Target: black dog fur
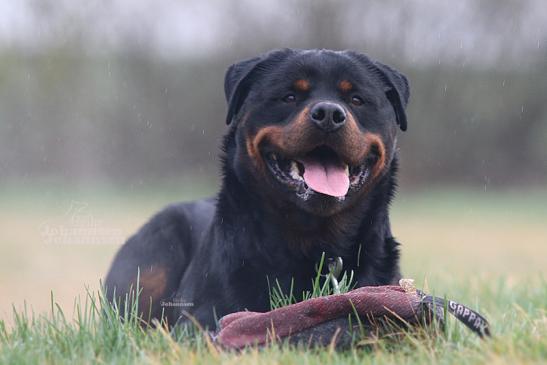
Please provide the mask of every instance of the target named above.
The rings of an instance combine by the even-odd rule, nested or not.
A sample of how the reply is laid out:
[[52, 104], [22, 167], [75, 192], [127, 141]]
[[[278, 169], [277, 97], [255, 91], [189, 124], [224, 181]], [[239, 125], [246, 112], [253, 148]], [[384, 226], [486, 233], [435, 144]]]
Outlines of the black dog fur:
[[[163, 317], [169, 325], [186, 323], [191, 315], [203, 326], [213, 328], [217, 318], [237, 310], [266, 311], [270, 309], [268, 283], [277, 280], [287, 293], [293, 279], [295, 295], [310, 290], [317, 264], [324, 251], [328, 257], [341, 256], [345, 271], [354, 271], [357, 286], [392, 284], [400, 279], [398, 244], [392, 236], [388, 211], [396, 186], [397, 159], [396, 140], [397, 125], [405, 131], [407, 124], [404, 109], [408, 101], [409, 87], [405, 77], [393, 69], [356, 52], [344, 51], [282, 49], [232, 65], [226, 73], [225, 90], [228, 106], [227, 121], [229, 128], [223, 142], [222, 187], [217, 197], [194, 202], [173, 204], [156, 215], [125, 243], [116, 256], [104, 283], [111, 300], [123, 304], [125, 294], [136, 285], [138, 269], [141, 290], [139, 308], [146, 320]], [[303, 195], [296, 194], [293, 181], [286, 184], [272, 173], [271, 151], [289, 156], [304, 154], [325, 143], [342, 161], [359, 161], [369, 173], [362, 184], [352, 185], [344, 200], [309, 190]], [[347, 115], [347, 123], [337, 133], [320, 133], [310, 120], [309, 107], [326, 100], [341, 106]]]

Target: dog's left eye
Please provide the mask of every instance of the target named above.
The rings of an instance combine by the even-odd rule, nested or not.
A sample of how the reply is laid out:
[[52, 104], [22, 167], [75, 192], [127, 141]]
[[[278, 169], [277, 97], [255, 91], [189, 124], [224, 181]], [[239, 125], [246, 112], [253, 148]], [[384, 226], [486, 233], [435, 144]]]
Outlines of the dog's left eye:
[[362, 98], [358, 96], [353, 96], [351, 99], [351, 103], [356, 106], [360, 106], [364, 104], [364, 102]]
[[296, 101], [296, 96], [293, 94], [286, 94], [282, 99], [283, 101], [287, 103], [291, 103]]

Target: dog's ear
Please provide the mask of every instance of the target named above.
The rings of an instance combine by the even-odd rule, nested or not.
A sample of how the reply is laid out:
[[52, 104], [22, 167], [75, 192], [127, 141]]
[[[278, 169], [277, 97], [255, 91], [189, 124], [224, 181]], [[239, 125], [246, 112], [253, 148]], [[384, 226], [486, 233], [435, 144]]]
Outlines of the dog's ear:
[[405, 109], [408, 103], [410, 95], [410, 91], [408, 79], [400, 72], [386, 65], [379, 62], [374, 62], [375, 66], [379, 69], [382, 74], [384, 81], [387, 85], [386, 90], [386, 95], [395, 110], [397, 121], [402, 131], [407, 131], [407, 119]]
[[257, 64], [261, 61], [261, 57], [256, 57], [249, 59], [234, 64], [229, 67], [225, 75], [224, 86], [225, 96], [228, 104], [228, 108], [226, 120], [226, 124], [230, 124], [233, 118], [237, 113], [248, 91], [250, 85], [244, 85], [250, 83], [246, 80]]
[[401, 73], [391, 67], [377, 61], [373, 61], [367, 56], [363, 54], [353, 52], [349, 52], [350, 56], [358, 60], [368, 69], [379, 76], [380, 80], [384, 83], [386, 96], [394, 109], [396, 117], [397, 123], [402, 131], [407, 131], [407, 121], [405, 109], [408, 103], [410, 94], [410, 89], [408, 79]]
[[261, 56], [245, 60], [234, 64], [229, 67], [225, 75], [224, 86], [225, 95], [228, 105], [228, 109], [226, 119], [228, 126], [237, 115], [243, 103], [248, 95], [253, 82], [258, 71], [267, 69], [277, 62], [287, 57], [293, 51], [290, 49], [283, 49], [281, 50], [275, 50]]

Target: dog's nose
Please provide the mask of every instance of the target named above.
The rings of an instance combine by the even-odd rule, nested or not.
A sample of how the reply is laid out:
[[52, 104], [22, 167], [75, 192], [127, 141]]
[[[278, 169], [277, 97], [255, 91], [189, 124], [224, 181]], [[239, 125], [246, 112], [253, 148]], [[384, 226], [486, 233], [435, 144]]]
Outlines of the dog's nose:
[[317, 125], [321, 129], [326, 132], [333, 132], [337, 130], [345, 124], [346, 120], [346, 113], [344, 109], [338, 104], [330, 102], [319, 102], [313, 106], [310, 113], [311, 117], [311, 121]]

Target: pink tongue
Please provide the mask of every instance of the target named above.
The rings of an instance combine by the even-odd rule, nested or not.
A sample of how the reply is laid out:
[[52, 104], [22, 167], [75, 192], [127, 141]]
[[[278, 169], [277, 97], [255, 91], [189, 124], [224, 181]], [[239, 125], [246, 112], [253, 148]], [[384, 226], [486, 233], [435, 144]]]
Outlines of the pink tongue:
[[305, 168], [303, 177], [307, 185], [315, 191], [324, 194], [336, 197], [342, 197], [347, 194], [349, 187], [349, 178], [342, 166], [330, 163], [323, 164], [315, 160], [308, 159], [301, 161]]

